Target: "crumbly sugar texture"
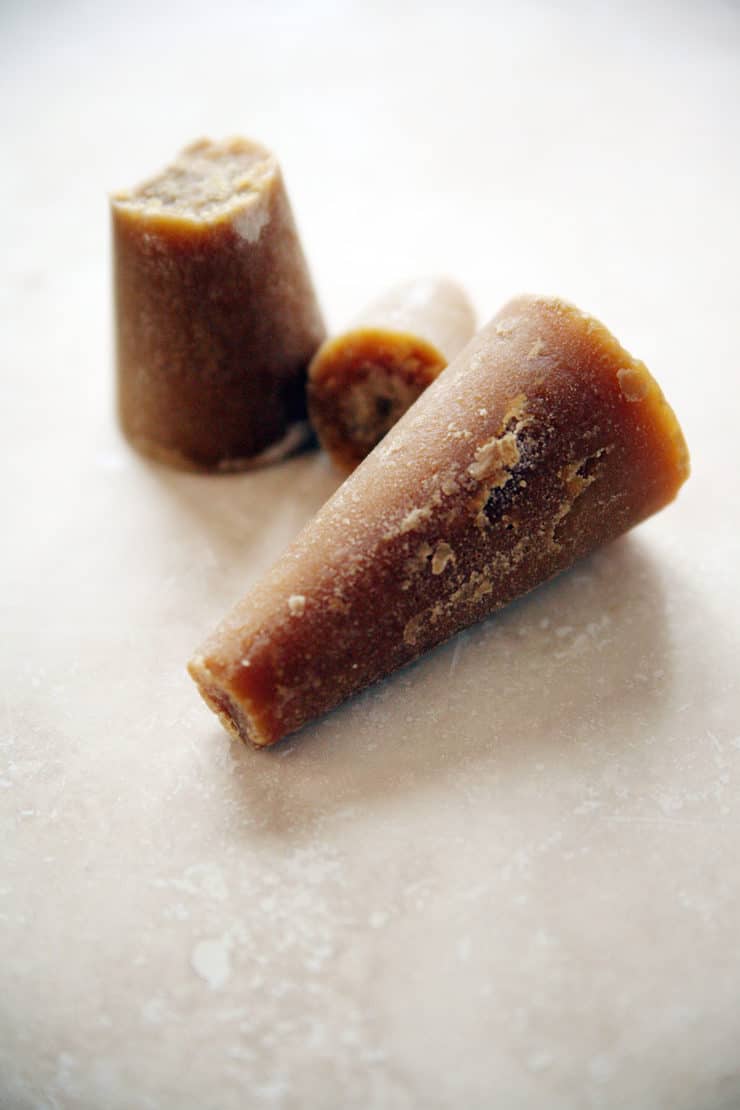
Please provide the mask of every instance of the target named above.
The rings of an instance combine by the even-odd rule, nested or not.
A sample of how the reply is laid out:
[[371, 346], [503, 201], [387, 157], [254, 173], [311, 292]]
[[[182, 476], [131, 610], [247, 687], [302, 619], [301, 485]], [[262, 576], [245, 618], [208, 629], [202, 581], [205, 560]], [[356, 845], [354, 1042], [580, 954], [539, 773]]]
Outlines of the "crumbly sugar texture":
[[349, 472], [361, 462], [472, 337], [475, 326], [475, 315], [466, 293], [457, 283], [445, 278], [421, 278], [392, 287], [366, 308], [347, 330], [324, 343], [310, 364], [308, 375], [308, 403], [311, 422], [322, 445], [339, 468]]

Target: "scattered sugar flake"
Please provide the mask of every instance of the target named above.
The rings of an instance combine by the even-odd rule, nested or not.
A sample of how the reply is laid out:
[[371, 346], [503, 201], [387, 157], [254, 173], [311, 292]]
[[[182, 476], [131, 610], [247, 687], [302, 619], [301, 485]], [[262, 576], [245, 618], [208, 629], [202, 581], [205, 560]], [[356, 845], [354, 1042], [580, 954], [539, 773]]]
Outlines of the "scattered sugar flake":
[[645, 372], [639, 367], [628, 367], [618, 370], [617, 377], [619, 387], [623, 395], [628, 402], [638, 402], [643, 400], [649, 392], [649, 381]]
[[437, 545], [432, 558], [431, 566], [432, 574], [437, 575], [443, 573], [447, 566], [452, 562], [456, 561], [456, 556], [450, 545], [441, 540]]
[[164, 913], [165, 918], [181, 921], [189, 919], [190, 915], [189, 911], [183, 903], [175, 903], [165, 908]]
[[73, 1073], [79, 1071], [79, 1065], [77, 1059], [67, 1052], [61, 1052], [57, 1057], [54, 1079], [55, 1084], [58, 1085], [62, 1092], [67, 1093], [70, 1089], [71, 1081], [73, 1077]]
[[221, 937], [203, 940], [197, 943], [192, 951], [190, 961], [193, 969], [199, 977], [205, 981], [211, 989], [220, 989], [229, 979], [231, 972], [230, 954], [232, 942], [230, 935], [226, 934]]
[[532, 1054], [529, 1058], [527, 1064], [530, 1071], [535, 1072], [540, 1072], [550, 1067], [553, 1062], [553, 1058], [552, 1054], [546, 1051], [540, 1051]]
[[167, 1016], [167, 1006], [165, 1000], [160, 996], [154, 996], [147, 1000], [141, 1007], [141, 1012], [142, 1020], [148, 1024], [162, 1024]]
[[470, 957], [472, 946], [471, 941], [469, 936], [464, 936], [459, 939], [457, 943], [457, 957], [460, 962], [467, 962]]
[[288, 608], [292, 616], [302, 616], [305, 611], [306, 603], [306, 599], [304, 595], [298, 594], [292, 594], [288, 600]]
[[254, 243], [258, 241], [263, 229], [270, 220], [270, 212], [266, 203], [260, 198], [248, 205], [234, 218], [233, 225], [236, 232], [249, 243]]
[[222, 872], [218, 865], [209, 863], [191, 865], [184, 872], [182, 878], [175, 878], [171, 879], [161, 878], [152, 880], [153, 885], [160, 887], [170, 887], [188, 894], [197, 895], [204, 895], [218, 901], [225, 901], [228, 896], [228, 889]]
[[574, 816], [583, 816], [588, 815], [599, 809], [603, 802], [593, 799], [585, 799], [572, 810]]
[[413, 508], [407, 513], [403, 519], [398, 529], [399, 534], [404, 534], [410, 531], [417, 529], [423, 522], [431, 517], [431, 509], [427, 506]]
[[669, 816], [675, 812], [683, 808], [684, 802], [682, 798], [678, 796], [673, 796], [666, 794], [660, 794], [657, 800], [660, 808], [664, 815]]
[[610, 1079], [613, 1073], [614, 1067], [612, 1060], [606, 1055], [600, 1054], [593, 1057], [589, 1064], [589, 1071], [593, 1080], [598, 1083], [605, 1083]]
[[282, 1077], [278, 1077], [268, 1083], [253, 1087], [251, 1092], [254, 1097], [262, 1101], [277, 1103], [283, 1100], [286, 1095], [290, 1092], [290, 1085], [286, 1079]]
[[389, 919], [389, 914], [385, 911], [375, 911], [370, 915], [369, 922], [370, 926], [375, 929], [381, 928], [385, 926]]

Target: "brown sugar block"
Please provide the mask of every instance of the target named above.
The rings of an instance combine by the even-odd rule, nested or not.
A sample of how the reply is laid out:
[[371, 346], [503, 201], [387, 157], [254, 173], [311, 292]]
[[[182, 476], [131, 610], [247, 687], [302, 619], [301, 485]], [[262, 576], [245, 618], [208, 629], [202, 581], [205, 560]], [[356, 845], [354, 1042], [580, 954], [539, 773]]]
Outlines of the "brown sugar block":
[[324, 448], [340, 468], [351, 471], [373, 448], [470, 339], [475, 331], [475, 314], [463, 289], [448, 279], [425, 278], [398, 285], [367, 307], [348, 330], [323, 344], [309, 366], [308, 399], [310, 419]]
[[509, 303], [476, 337], [338, 490], [261, 582], [236, 607], [191, 662], [190, 671], [205, 699], [232, 733], [259, 746], [271, 744], [359, 690], [571, 565], [575, 560], [626, 531], [671, 501], [688, 475], [688, 452], [675, 416], [645, 365], [631, 357], [599, 322], [560, 300], [523, 296]]
[[118, 410], [123, 431], [136, 448], [167, 463], [190, 468], [237, 470], [278, 459], [301, 445], [308, 432], [305, 408], [306, 365], [324, 337], [324, 328], [278, 164], [272, 154], [258, 143], [237, 139], [217, 143], [203, 139], [186, 148], [166, 170], [137, 188], [111, 197], [117, 355]]

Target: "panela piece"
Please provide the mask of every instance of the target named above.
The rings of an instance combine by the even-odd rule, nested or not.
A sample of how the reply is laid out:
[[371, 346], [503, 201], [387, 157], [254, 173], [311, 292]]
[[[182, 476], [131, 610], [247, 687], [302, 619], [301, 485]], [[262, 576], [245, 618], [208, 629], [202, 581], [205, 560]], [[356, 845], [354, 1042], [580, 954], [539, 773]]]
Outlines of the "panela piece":
[[259, 584], [236, 607], [191, 662], [190, 671], [208, 704], [232, 733], [259, 746], [271, 744], [359, 690], [548, 579], [600, 545], [610, 541], [670, 502], [689, 473], [687, 448], [675, 416], [644, 364], [631, 357], [598, 321], [556, 298], [521, 297], [509, 303], [473, 340], [345, 482]]
[[308, 434], [305, 400], [306, 366], [326, 334], [278, 165], [273, 155], [257, 143], [235, 138], [218, 144], [204, 139], [186, 148], [168, 169], [137, 188], [111, 197], [116, 330], [118, 412], [125, 436], [141, 452], [179, 467], [214, 470], [237, 470], [277, 460], [303, 444]]
[[465, 291], [448, 279], [424, 278], [397, 285], [365, 309], [348, 330], [322, 344], [309, 368], [308, 395], [309, 415], [323, 447], [339, 467], [351, 471], [369, 453], [425, 389], [470, 340], [475, 330], [475, 315]]

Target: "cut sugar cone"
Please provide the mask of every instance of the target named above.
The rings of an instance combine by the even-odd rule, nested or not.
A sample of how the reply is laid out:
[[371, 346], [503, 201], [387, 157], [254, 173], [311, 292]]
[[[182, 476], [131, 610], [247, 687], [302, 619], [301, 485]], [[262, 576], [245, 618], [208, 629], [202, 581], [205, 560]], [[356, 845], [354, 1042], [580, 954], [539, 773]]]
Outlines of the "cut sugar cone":
[[359, 464], [471, 338], [475, 329], [475, 314], [466, 293], [457, 283], [445, 278], [422, 278], [396, 285], [367, 307], [348, 329], [322, 344], [309, 366], [307, 389], [309, 416], [322, 445], [339, 468], [350, 471]]
[[688, 474], [688, 453], [678, 422], [645, 365], [631, 357], [599, 322], [559, 299], [527, 296], [512, 300], [468, 345], [337, 491], [258, 585], [235, 607], [188, 666], [206, 701], [232, 733], [258, 746], [270, 745], [359, 690], [548, 579], [600, 545], [612, 540], [671, 501]]

